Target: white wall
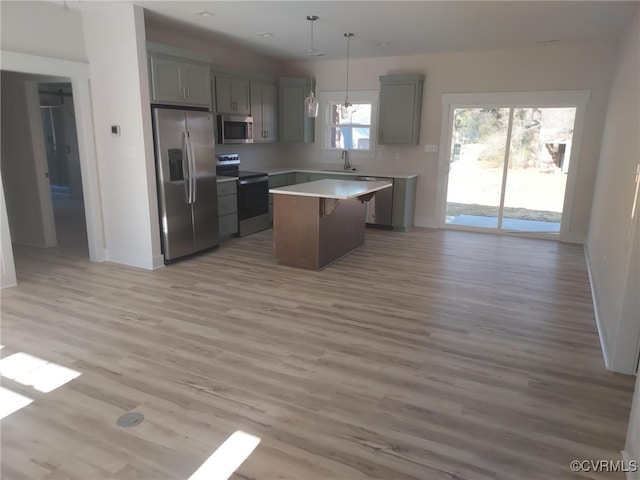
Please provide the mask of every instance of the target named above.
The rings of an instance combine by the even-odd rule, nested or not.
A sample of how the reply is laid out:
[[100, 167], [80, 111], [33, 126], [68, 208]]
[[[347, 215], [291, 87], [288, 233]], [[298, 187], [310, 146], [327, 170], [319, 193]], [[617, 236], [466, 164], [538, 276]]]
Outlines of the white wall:
[[[4, 70], [70, 78], [74, 95], [77, 126], [87, 227], [89, 256], [94, 261], [103, 261], [105, 257], [102, 210], [96, 160], [96, 150], [93, 135], [93, 116], [89, 94], [89, 69], [87, 63], [81, 13], [74, 10], [64, 10], [63, 5], [50, 2], [0, 2], [1, 39], [2, 51], [0, 61]], [[3, 252], [8, 252], [11, 246], [2, 243]]]
[[181, 29], [179, 24], [169, 22], [160, 24], [152, 20], [146, 20], [146, 37], [148, 41], [162, 44], [202, 54], [207, 62], [211, 64], [213, 69], [227, 70], [245, 74], [258, 74], [275, 78], [283, 74], [284, 62], [260, 55], [237, 46], [224, 45], [207, 35]]
[[[424, 144], [439, 144], [442, 118], [441, 94], [448, 93], [577, 90], [591, 90], [591, 98], [587, 108], [573, 213], [570, 223], [570, 234], [574, 237], [585, 237], [587, 230], [601, 134], [614, 61], [615, 44], [596, 44], [574, 45], [551, 44], [522, 49], [468, 52], [357, 59], [350, 62], [350, 90], [379, 90], [378, 76], [393, 73], [421, 73], [426, 75], [423, 96], [421, 146], [377, 146], [376, 158], [359, 158], [353, 155], [352, 160], [356, 167], [385, 171], [413, 172], [419, 174], [415, 221], [417, 226], [437, 226], [436, 197], [438, 173], [438, 153], [424, 153]], [[345, 90], [345, 61], [313, 60], [289, 65], [292, 73], [300, 75], [312, 72], [316, 79], [318, 91]], [[326, 162], [340, 163], [339, 158], [323, 159], [319, 141], [312, 145], [291, 148], [288, 157], [296, 164]], [[395, 160], [396, 153], [400, 155], [400, 160]]]
[[26, 53], [61, 59], [86, 62], [87, 59], [80, 12], [70, 9], [65, 10], [61, 2], [54, 3], [46, 1], [1, 1], [0, 6], [0, 42], [3, 50], [21, 53]]
[[[147, 67], [142, 9], [126, 3], [97, 2], [86, 6], [83, 13], [84, 31], [90, 68], [91, 88], [96, 146], [105, 230], [106, 256], [108, 260], [149, 269], [162, 265], [159, 230]], [[111, 125], [120, 125], [121, 136], [111, 136]]]
[[590, 227], [586, 245], [600, 334], [609, 368], [623, 372], [631, 373], [635, 371], [640, 323], [637, 300], [639, 289], [638, 239], [632, 235], [637, 219], [639, 206], [635, 210], [636, 219], [631, 216], [638, 189], [636, 171], [640, 162], [640, 146], [638, 140], [640, 129], [640, 62], [640, 32], [638, 12], [635, 19], [624, 40], [616, 57], [617, 64], [606, 114], [606, 120], [599, 157], [598, 177], [595, 185]]
[[0, 288], [15, 286], [17, 282], [10, 233], [5, 202], [5, 197], [3, 189], [2, 176], [0, 173]]
[[[38, 162], [43, 162], [42, 167], [46, 166], [46, 158], [39, 158], [44, 152], [44, 142], [41, 124], [31, 125], [29, 114], [29, 106], [27, 100], [26, 81], [32, 77], [16, 73], [2, 71], [0, 80], [1, 84], [1, 155], [0, 159], [8, 220], [12, 242], [39, 247], [52, 246], [45, 227], [47, 216], [53, 214], [43, 210], [40, 195]], [[40, 111], [32, 112], [40, 120]], [[39, 130], [33, 131], [33, 126], [40, 126]], [[39, 148], [32, 140], [40, 143]]]
[[[640, 469], [640, 374], [637, 379], [634, 397], [631, 412], [626, 443], [624, 452], [626, 460], [636, 460]], [[627, 477], [631, 479], [640, 479], [640, 471], [633, 473]]]

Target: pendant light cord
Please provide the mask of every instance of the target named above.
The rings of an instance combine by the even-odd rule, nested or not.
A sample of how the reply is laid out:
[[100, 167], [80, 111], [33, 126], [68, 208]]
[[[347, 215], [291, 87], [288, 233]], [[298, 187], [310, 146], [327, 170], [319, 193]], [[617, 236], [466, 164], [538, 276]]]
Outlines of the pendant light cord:
[[[312, 16], [313, 19], [310, 21], [311, 25], [310, 45], [310, 49], [309, 53], [313, 53], [314, 51], [313, 39], [315, 18]], [[313, 96], [313, 74], [311, 71], [310, 76], [310, 96]]]
[[311, 20], [310, 23], [311, 23], [310, 40], [310, 48], [309, 52], [312, 53], [313, 53], [314, 49], [313, 40], [314, 26], [315, 20]]
[[350, 42], [350, 38], [355, 35], [352, 33], [345, 33], [344, 35], [347, 39], [347, 52], [346, 59], [347, 63], [346, 68], [346, 93], [345, 98], [344, 107], [347, 108], [351, 105], [350, 104], [348, 97], [349, 87], [348, 89], [349, 81], [349, 64]]
[[349, 62], [350, 42], [350, 36], [347, 36], [347, 55], [346, 60], [347, 58], [346, 77], [346, 96], [348, 99], [348, 95], [349, 75]]

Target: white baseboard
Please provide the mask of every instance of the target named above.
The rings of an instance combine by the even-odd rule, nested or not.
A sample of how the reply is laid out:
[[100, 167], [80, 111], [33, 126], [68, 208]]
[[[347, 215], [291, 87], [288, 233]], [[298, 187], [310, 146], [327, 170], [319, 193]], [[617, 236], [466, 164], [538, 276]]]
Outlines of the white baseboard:
[[439, 229], [440, 227], [440, 223], [436, 220], [429, 218], [416, 218], [414, 221], [414, 226], [418, 227], [435, 229]]
[[563, 237], [562, 241], [568, 243], [581, 244], [585, 244], [586, 246], [586, 238], [584, 234], [572, 233], [568, 233]]
[[[622, 449], [621, 453], [623, 462], [624, 462], [625, 466], [629, 466], [631, 461], [634, 460], [637, 462], [640, 462], [640, 460], [640, 459], [634, 459], [628, 451]], [[626, 472], [626, 480], [640, 480], [640, 463], [639, 463], [639, 469], [635, 472]]]
[[604, 363], [606, 368], [609, 369], [611, 364], [604, 336], [597, 296], [597, 292], [593, 274], [592, 275], [591, 258], [589, 252], [587, 242], [584, 245], [585, 258], [588, 274], [590, 285], [595, 317]]
[[91, 251], [90, 254], [90, 261], [97, 262], [99, 262], [98, 263], [107, 261], [108, 257], [107, 256], [108, 254], [107, 249], [101, 248], [103, 249], [98, 249], [97, 253], [94, 258], [91, 258]]
[[153, 270], [164, 267], [165, 266], [164, 261], [164, 257], [161, 253], [160, 255], [155, 255], [153, 258]]
[[156, 260], [155, 258], [133, 256], [126, 252], [120, 252], [107, 249], [106, 252], [106, 260], [112, 262], [148, 270], [153, 270]]
[[4, 284], [4, 282], [0, 287], [0, 289], [3, 289], [17, 286], [17, 282], [15, 281], [8, 283]]

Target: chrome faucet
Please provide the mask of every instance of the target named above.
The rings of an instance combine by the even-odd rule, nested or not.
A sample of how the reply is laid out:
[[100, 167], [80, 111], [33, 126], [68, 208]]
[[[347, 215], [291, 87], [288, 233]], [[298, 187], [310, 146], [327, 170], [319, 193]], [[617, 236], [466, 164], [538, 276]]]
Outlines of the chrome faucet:
[[342, 152], [341, 157], [344, 162], [344, 167], [342, 168], [346, 171], [347, 170], [351, 170], [352, 166], [349, 160], [349, 151], [345, 149]]

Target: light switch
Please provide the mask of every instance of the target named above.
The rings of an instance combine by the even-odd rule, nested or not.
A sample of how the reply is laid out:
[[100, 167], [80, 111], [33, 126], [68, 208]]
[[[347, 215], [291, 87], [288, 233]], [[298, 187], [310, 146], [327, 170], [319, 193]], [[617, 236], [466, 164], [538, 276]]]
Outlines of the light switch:
[[121, 131], [119, 125], [112, 125], [111, 128], [111, 132], [112, 136], [120, 136]]
[[438, 145], [430, 145], [428, 144], [424, 146], [424, 151], [428, 153], [434, 153], [438, 151]]

